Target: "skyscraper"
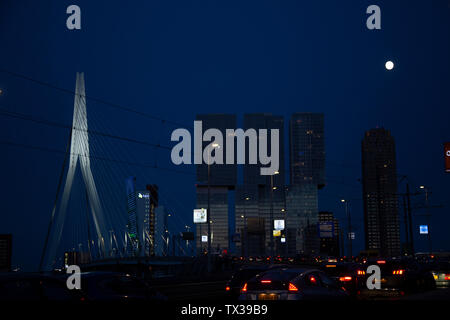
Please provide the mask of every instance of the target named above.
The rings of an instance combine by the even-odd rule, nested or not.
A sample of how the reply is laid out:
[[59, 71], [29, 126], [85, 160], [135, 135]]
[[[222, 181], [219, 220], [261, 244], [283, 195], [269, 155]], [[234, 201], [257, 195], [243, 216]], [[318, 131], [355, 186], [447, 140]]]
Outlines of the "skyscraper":
[[395, 142], [389, 131], [382, 128], [376, 128], [366, 132], [362, 144], [362, 173], [364, 212], [365, 234], [365, 240], [366, 250], [377, 250], [381, 256], [394, 256], [399, 255], [401, 250], [397, 192], [397, 179]]
[[139, 252], [138, 224], [138, 220], [136, 210], [136, 202], [135, 181], [135, 177], [130, 177], [125, 180], [126, 193], [127, 199], [127, 235], [126, 239], [127, 243], [127, 247], [126, 250], [128, 255], [135, 255]]
[[316, 185], [312, 184], [303, 184], [301, 185], [291, 185], [286, 193], [286, 224], [288, 236], [287, 240], [288, 244], [288, 253], [293, 254], [301, 252], [306, 253], [318, 253], [319, 249], [319, 240], [317, 232], [318, 214], [318, 191]]
[[[259, 113], [255, 114], [244, 114], [244, 130], [255, 129], [257, 133], [259, 129], [266, 129], [269, 137], [271, 130], [275, 129], [279, 130], [279, 166], [278, 171], [280, 173], [273, 176], [260, 174], [260, 168], [264, 166], [259, 163], [257, 164], [249, 164], [248, 158], [249, 158], [248, 154], [249, 148], [247, 144], [246, 151], [246, 163], [243, 169], [243, 175], [244, 185], [260, 185], [271, 186], [271, 179], [273, 179], [273, 185], [276, 186], [281, 187], [285, 185], [284, 142], [284, 118], [281, 116], [273, 115], [269, 113]], [[271, 139], [268, 138], [268, 150], [272, 150], [271, 145]]]
[[[287, 227], [291, 230], [291, 234], [295, 234], [295, 252], [301, 251], [307, 253], [318, 253], [320, 244], [317, 231], [318, 217], [318, 189], [322, 188], [325, 184], [325, 154], [324, 131], [324, 115], [320, 113], [295, 113], [291, 116], [289, 132], [290, 154], [290, 186], [287, 196]], [[288, 239], [290, 251], [294, 250], [292, 239]]]
[[298, 185], [311, 183], [317, 185], [318, 188], [322, 188], [325, 184], [325, 153], [324, 130], [324, 115], [320, 113], [296, 113], [291, 116], [290, 127], [290, 181], [291, 185]]
[[[273, 237], [274, 220], [285, 220], [285, 199], [284, 192], [285, 188], [284, 149], [284, 118], [281, 116], [273, 115], [268, 113], [244, 114], [244, 130], [253, 129], [257, 132], [261, 129], [266, 129], [269, 138], [273, 129], [279, 130], [279, 169], [272, 175], [261, 175], [260, 168], [264, 166], [260, 164], [249, 164], [249, 147], [246, 143], [246, 162], [243, 166], [243, 185], [236, 187], [236, 211], [235, 209], [236, 232], [241, 235], [241, 242], [238, 251], [245, 255], [257, 255], [263, 253], [270, 255], [272, 251], [272, 239], [274, 252], [284, 253], [280, 239], [285, 234], [285, 230], [281, 230], [281, 235]], [[268, 138], [268, 150], [272, 150], [271, 142]]]
[[[222, 250], [229, 250], [229, 221], [228, 217], [229, 207], [229, 190], [234, 189], [237, 181], [237, 169], [236, 164], [211, 164], [209, 167], [209, 178], [208, 175], [208, 166], [205, 162], [196, 166], [197, 172], [197, 208], [208, 208], [208, 179], [210, 186], [209, 190], [210, 209], [207, 213], [211, 222], [210, 226], [211, 230], [210, 239], [212, 252], [218, 252]], [[217, 129], [222, 133], [222, 137], [226, 138], [226, 129], [236, 129], [236, 116], [229, 114], [203, 114], [196, 117], [196, 121], [202, 121], [202, 134], [207, 130], [211, 128]], [[208, 237], [208, 223], [198, 223], [196, 226], [196, 241], [197, 253], [205, 252], [208, 246], [207, 242], [202, 242], [202, 237]], [[225, 156], [227, 151], [225, 141], [219, 147]], [[202, 151], [211, 143], [209, 142], [203, 142]]]
[[339, 257], [340, 255], [340, 249], [339, 240], [340, 235], [339, 222], [334, 216], [332, 212], [327, 212], [323, 211], [319, 213], [319, 223], [329, 224], [332, 228], [332, 232], [329, 234], [324, 234], [320, 235], [320, 253], [325, 254], [330, 256]]

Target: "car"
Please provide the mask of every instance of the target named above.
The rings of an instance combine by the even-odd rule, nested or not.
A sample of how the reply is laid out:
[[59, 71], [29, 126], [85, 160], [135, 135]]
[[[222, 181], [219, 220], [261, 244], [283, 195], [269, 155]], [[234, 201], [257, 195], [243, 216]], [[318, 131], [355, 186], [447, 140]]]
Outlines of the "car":
[[429, 290], [435, 289], [436, 285], [432, 273], [415, 261], [411, 259], [379, 259], [375, 261], [368, 261], [367, 265], [375, 264], [380, 267], [381, 275], [380, 283], [381, 289], [368, 290], [367, 288], [361, 291], [363, 296], [384, 295], [393, 297], [403, 295], [407, 293]]
[[239, 300], [347, 300], [349, 296], [345, 289], [339, 286], [334, 280], [330, 278], [322, 271], [315, 269], [293, 268], [278, 268], [258, 274], [242, 286]]
[[365, 287], [367, 278], [364, 266], [356, 263], [346, 262], [328, 262], [323, 264], [321, 268], [325, 273], [336, 281], [340, 283], [342, 287], [344, 287], [351, 296], [355, 297], [359, 291]]
[[250, 265], [244, 266], [234, 273], [231, 278], [226, 284], [225, 289], [229, 297], [236, 299], [239, 297], [242, 286], [246, 282], [255, 276], [259, 273], [264, 272], [270, 269], [284, 267], [281, 265], [274, 265], [260, 264], [258, 265]]
[[96, 271], [94, 272], [87, 272], [81, 273], [81, 289], [87, 301], [166, 301], [167, 298], [153, 289], [144, 281], [136, 277], [126, 274], [111, 272], [104, 272]]
[[436, 284], [436, 287], [441, 288], [446, 288], [450, 287], [450, 262], [445, 260], [443, 261], [436, 261], [431, 263], [427, 263], [423, 266], [432, 273]]
[[55, 301], [78, 302], [85, 301], [86, 299], [85, 295], [80, 290], [69, 290], [66, 284], [66, 281], [50, 273], [31, 273], [13, 272], [13, 273], [0, 274], [0, 301]]

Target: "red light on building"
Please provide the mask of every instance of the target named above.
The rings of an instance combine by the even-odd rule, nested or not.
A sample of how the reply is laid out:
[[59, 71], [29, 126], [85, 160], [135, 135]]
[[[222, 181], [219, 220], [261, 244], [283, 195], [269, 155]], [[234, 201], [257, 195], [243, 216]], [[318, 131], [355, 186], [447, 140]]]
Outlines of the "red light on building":
[[444, 148], [445, 166], [445, 171], [448, 173], [450, 173], [450, 142], [446, 142], [445, 144], [444, 142]]

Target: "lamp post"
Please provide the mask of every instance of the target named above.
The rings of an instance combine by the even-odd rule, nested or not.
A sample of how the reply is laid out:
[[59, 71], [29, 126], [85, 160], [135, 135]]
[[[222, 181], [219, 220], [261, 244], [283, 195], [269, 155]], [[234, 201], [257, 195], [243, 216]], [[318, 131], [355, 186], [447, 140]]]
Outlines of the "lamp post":
[[348, 201], [344, 199], [342, 199], [341, 202], [345, 204], [345, 209], [347, 218], [348, 228], [348, 253], [351, 260], [352, 258], [352, 239], [351, 222], [351, 218], [348, 206]]
[[[208, 245], [208, 253], [207, 251], [208, 257], [208, 273], [212, 272], [211, 271], [211, 221], [210, 200], [210, 160], [211, 150], [208, 153], [208, 186], [207, 207], [207, 213], [208, 233], [208, 239], [207, 237]], [[214, 143], [210, 145], [212, 150], [213, 149], [218, 148], [220, 148], [220, 144]]]
[[273, 176], [279, 174], [279, 171], [275, 171], [271, 176], [271, 184], [270, 201], [271, 199], [270, 206], [270, 236], [271, 242], [270, 240], [271, 254], [272, 258], [274, 255], [274, 242], [273, 231], [274, 227], [273, 212], [273, 191], [277, 188], [274, 186], [273, 177]]
[[[247, 222], [246, 211], [247, 207], [247, 203], [250, 199], [249, 197], [245, 197], [244, 208], [244, 215], [242, 216], [243, 220], [244, 227], [242, 228], [244, 229], [243, 234], [241, 241], [242, 253], [241, 251], [243, 257], [248, 255], [248, 243]], [[245, 241], [245, 246], [244, 244]]]

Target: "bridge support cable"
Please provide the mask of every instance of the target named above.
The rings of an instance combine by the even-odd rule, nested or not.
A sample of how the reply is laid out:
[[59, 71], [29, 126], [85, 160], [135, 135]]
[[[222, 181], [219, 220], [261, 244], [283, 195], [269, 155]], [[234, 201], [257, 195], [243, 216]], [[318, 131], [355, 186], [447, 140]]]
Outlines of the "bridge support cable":
[[[56, 257], [57, 252], [57, 248], [60, 243], [66, 217], [68, 202], [70, 198], [74, 178], [78, 162], [79, 161], [83, 180], [87, 190], [88, 200], [91, 211], [97, 237], [99, 244], [99, 249], [101, 253], [109, 252], [109, 248], [108, 241], [105, 245], [104, 236], [107, 235], [105, 222], [96, 185], [91, 170], [89, 143], [86, 107], [84, 77], [83, 73], [77, 73], [73, 120], [71, 133], [69, 165], [60, 206], [60, 211], [55, 220], [53, 226], [52, 240], [49, 247], [49, 259]], [[51, 259], [45, 267], [52, 269], [52, 260]], [[81, 128], [77, 131], [75, 128]]]

